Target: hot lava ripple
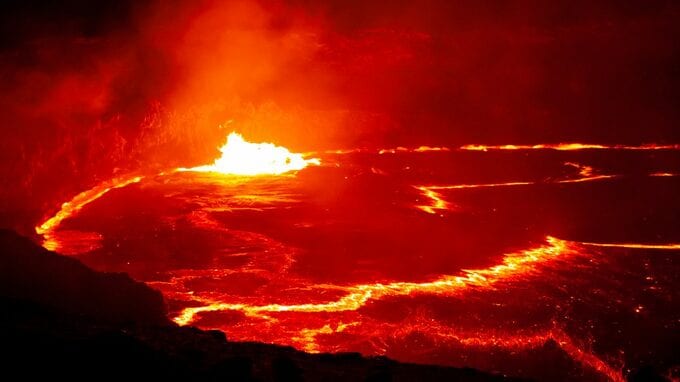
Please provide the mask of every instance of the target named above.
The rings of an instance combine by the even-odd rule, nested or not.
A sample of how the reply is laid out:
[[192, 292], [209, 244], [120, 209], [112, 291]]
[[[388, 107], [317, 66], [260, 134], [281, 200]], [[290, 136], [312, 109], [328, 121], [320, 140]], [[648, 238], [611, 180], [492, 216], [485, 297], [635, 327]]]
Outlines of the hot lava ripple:
[[163, 292], [175, 323], [224, 330], [231, 340], [280, 343], [312, 352], [354, 351], [372, 355], [385, 355], [404, 361], [474, 367], [503, 374], [549, 380], [624, 380], [631, 370], [647, 364], [672, 374], [679, 363], [676, 353], [680, 309], [676, 305], [680, 247], [680, 201], [676, 200], [680, 185], [680, 146], [567, 144], [394, 148], [340, 150], [297, 155], [272, 144], [252, 144], [233, 134], [215, 164], [187, 169], [173, 169], [160, 174], [117, 178], [80, 193], [35, 229], [44, 237], [44, 247], [72, 255], [98, 270], [126, 272]]

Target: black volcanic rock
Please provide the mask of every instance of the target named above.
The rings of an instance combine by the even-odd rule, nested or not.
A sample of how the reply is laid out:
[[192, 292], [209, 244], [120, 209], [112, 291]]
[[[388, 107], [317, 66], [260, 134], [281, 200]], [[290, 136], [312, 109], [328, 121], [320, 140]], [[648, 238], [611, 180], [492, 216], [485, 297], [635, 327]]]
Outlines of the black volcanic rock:
[[97, 273], [76, 260], [58, 255], [34, 244], [32, 241], [7, 230], [0, 230], [0, 297], [25, 300], [49, 307], [64, 313], [88, 316], [102, 322], [113, 323], [133, 322], [147, 324], [169, 324], [166, 315], [165, 305], [161, 294], [141, 283], [133, 281], [128, 275], [119, 273]]
[[193, 381], [410, 381], [499, 381], [508, 379], [475, 370], [399, 363], [383, 357], [365, 358], [356, 353], [336, 354], [309, 354], [287, 347], [254, 343], [229, 343], [222, 333], [177, 326], [166, 319], [162, 295], [125, 275], [94, 272], [75, 260], [47, 251], [13, 232], [0, 230], [0, 348], [3, 376], [15, 376], [21, 380], [84, 380], [111, 381], [134, 380]]

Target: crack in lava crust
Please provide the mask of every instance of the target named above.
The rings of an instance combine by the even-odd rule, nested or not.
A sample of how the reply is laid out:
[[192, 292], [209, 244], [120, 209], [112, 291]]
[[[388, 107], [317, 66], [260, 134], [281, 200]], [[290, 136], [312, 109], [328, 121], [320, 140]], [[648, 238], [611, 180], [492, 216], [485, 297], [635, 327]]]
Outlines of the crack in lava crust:
[[[78, 194], [69, 201], [62, 204], [60, 210], [54, 215], [46, 220], [41, 224], [35, 227], [35, 232], [43, 237], [42, 246], [48, 250], [64, 252], [64, 254], [74, 254], [62, 251], [61, 240], [56, 235], [57, 228], [61, 225], [63, 221], [77, 214], [82, 208], [100, 198], [112, 190], [122, 188], [135, 183], [142, 181], [145, 177], [137, 175], [127, 175], [129, 176], [118, 177], [101, 183], [89, 189]], [[88, 239], [84, 240], [85, 251], [97, 248], [101, 239], [100, 235], [92, 233], [87, 233]]]
[[[544, 266], [557, 260], [567, 262], [576, 257], [588, 256], [584, 246], [597, 246], [656, 249], [679, 249], [680, 245], [674, 244], [660, 246], [584, 243], [563, 240], [548, 236], [545, 244], [538, 247], [505, 254], [502, 263], [488, 268], [472, 270], [464, 270], [461, 276], [445, 275], [428, 282], [397, 282], [350, 285], [332, 285], [322, 284], [306, 286], [310, 289], [344, 291], [344, 295], [336, 300], [319, 303], [292, 304], [276, 303], [258, 305], [246, 302], [225, 302], [205, 296], [188, 295], [181, 278], [176, 278], [170, 283], [160, 283], [156, 285], [167, 294], [184, 297], [202, 305], [184, 308], [173, 320], [180, 325], [188, 325], [196, 322], [202, 314], [213, 312], [237, 311], [267, 327], [275, 327], [281, 324], [281, 313], [321, 314], [355, 312], [375, 301], [395, 297], [425, 295], [458, 296], [467, 291], [496, 290], [496, 285], [503, 281], [519, 282], [532, 276], [539, 277]], [[554, 320], [551, 327], [531, 333], [484, 330], [475, 332], [462, 332], [458, 329], [429, 318], [394, 324], [374, 321], [363, 317], [357, 321], [355, 317], [347, 321], [328, 322], [317, 328], [304, 327], [287, 331], [282, 327], [278, 337], [271, 342], [290, 344], [310, 352], [329, 352], [341, 350], [318, 342], [318, 336], [356, 332], [385, 334], [394, 338], [402, 338], [414, 333], [424, 333], [434, 340], [452, 341], [468, 347], [526, 350], [540, 347], [553, 340], [570, 358], [614, 381], [624, 381], [621, 367], [614, 367], [589, 350], [590, 345], [577, 342], [563, 331]], [[250, 331], [254, 328], [247, 325], [243, 331], [233, 327], [229, 332], [236, 340], [255, 340]], [[375, 354], [385, 353], [379, 344], [375, 344]]]
[[[657, 144], [653, 143], [638, 145], [626, 145], [620, 144], [610, 145], [586, 143], [550, 143], [530, 145], [513, 145], [515, 144], [497, 145], [468, 144], [453, 149], [445, 146], [429, 146], [425, 145], [417, 147], [405, 147], [401, 146], [390, 148], [375, 149], [363, 148], [328, 150], [321, 152], [327, 154], [335, 154], [340, 155], [362, 153], [393, 154], [406, 153], [445, 152], [455, 151], [481, 151], [483, 152], [490, 151], [545, 150], [566, 151], [597, 150], [612, 150], [639, 151], [662, 150], [680, 150], [680, 144]], [[306, 155], [313, 155], [321, 153], [314, 151], [303, 154]]]
[[493, 288], [494, 284], [505, 278], [514, 278], [534, 272], [537, 264], [548, 261], [557, 257], [562, 257], [577, 253], [575, 246], [569, 242], [552, 237], [546, 237], [547, 244], [536, 248], [505, 255], [501, 264], [484, 269], [472, 270], [463, 270], [463, 276], [444, 275], [432, 281], [420, 283], [408, 282], [400, 282], [365, 284], [346, 286], [337, 286], [321, 285], [316, 287], [336, 289], [346, 291], [346, 295], [337, 300], [324, 303], [310, 304], [282, 304], [250, 305], [238, 303], [234, 304], [218, 302], [213, 302], [203, 306], [186, 308], [173, 320], [181, 325], [186, 325], [195, 321], [197, 315], [204, 312], [231, 310], [239, 310], [249, 316], [265, 318], [267, 313], [280, 312], [303, 312], [308, 313], [354, 311], [360, 309], [370, 300], [377, 300], [392, 296], [406, 296], [421, 293], [452, 295], [460, 292], [466, 288], [471, 287]]
[[622, 372], [622, 367], [613, 366], [608, 363], [589, 350], [591, 344], [579, 344], [563, 331], [554, 320], [551, 328], [531, 334], [503, 333], [484, 332], [470, 333], [458, 332], [452, 327], [431, 322], [423, 323], [406, 328], [393, 328], [400, 335], [406, 335], [411, 332], [421, 332], [425, 331], [433, 333], [434, 337], [447, 341], [455, 341], [470, 347], [513, 349], [519, 351], [542, 346], [552, 340], [567, 354], [574, 360], [604, 376], [610, 381], [621, 382], [626, 380]]
[[475, 151], [506, 150], [548, 150], [567, 151], [590, 150], [630, 150], [634, 151], [649, 150], [680, 150], [680, 144], [672, 144], [664, 145], [654, 144], [632, 145], [606, 145], [598, 144], [576, 143], [558, 143], [556, 144], [517, 145], [479, 145], [473, 144], [461, 146], [460, 150]]
[[[414, 186], [430, 203], [415, 205], [415, 208], [430, 214], [436, 214], [440, 211], [449, 211], [454, 209], [453, 204], [445, 199], [444, 195], [437, 191], [446, 190], [455, 190], [523, 186], [527, 186], [541, 184], [558, 184], [581, 183], [605, 180], [609, 180], [622, 177], [622, 175], [602, 174], [597, 174], [593, 167], [573, 162], [565, 162], [564, 165], [572, 167], [578, 170], [578, 176], [564, 179], [540, 181], [522, 181], [491, 183], [469, 184], [439, 185], [422, 185]], [[664, 172], [657, 172], [646, 175], [650, 177], [674, 177], [678, 174]]]

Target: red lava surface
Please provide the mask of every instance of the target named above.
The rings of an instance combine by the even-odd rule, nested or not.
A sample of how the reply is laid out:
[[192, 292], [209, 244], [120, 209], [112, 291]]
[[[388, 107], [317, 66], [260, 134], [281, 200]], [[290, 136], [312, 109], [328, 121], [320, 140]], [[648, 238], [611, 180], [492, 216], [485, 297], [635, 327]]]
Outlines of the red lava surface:
[[174, 170], [159, 174], [136, 174], [107, 181], [76, 196], [36, 229], [45, 238], [44, 246], [75, 257], [97, 270], [125, 272], [161, 291], [168, 301], [171, 318], [179, 324], [224, 330], [231, 340], [275, 343], [313, 352], [360, 352], [367, 355], [384, 355], [403, 361], [473, 367], [509, 375], [543, 379], [623, 380], [634, 367], [649, 363], [669, 373], [677, 372], [680, 314], [677, 303], [680, 268], [680, 149], [677, 145], [612, 146], [569, 143], [565, 144], [359, 149], [309, 153], [284, 161], [297, 167], [274, 175], [239, 175], [219, 173], [216, 167]]

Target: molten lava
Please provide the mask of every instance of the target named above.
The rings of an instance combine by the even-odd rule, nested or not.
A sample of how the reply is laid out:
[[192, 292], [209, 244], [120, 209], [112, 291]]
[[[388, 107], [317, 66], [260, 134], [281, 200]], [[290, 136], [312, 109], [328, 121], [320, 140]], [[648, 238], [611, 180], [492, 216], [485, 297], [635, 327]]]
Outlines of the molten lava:
[[[676, 151], [680, 150], [680, 144], [656, 144], [652, 143], [637, 145], [624, 145], [618, 144], [610, 145], [587, 143], [543, 143], [545, 144], [525, 145], [517, 145], [513, 144], [497, 145], [468, 144], [456, 148], [452, 148], [444, 146], [430, 146], [424, 145], [416, 147], [409, 147], [399, 146], [391, 148], [370, 149], [368, 148], [359, 148], [332, 150], [322, 151], [326, 154], [333, 154], [342, 155], [346, 154], [367, 153], [389, 154], [408, 153], [442, 152], [463, 151], [478, 151], [482, 152], [491, 151], [548, 150], [563, 151], [598, 150], [635, 151], [653, 151], [657, 150]], [[308, 154], [313, 154], [317, 152], [312, 152]]]
[[124, 187], [142, 180], [143, 178], [139, 176], [131, 176], [133, 177], [116, 178], [102, 183], [88, 190], [84, 191], [77, 195], [71, 200], [62, 204], [60, 211], [35, 228], [36, 232], [41, 235], [44, 235], [55, 229], [65, 219], [75, 214], [86, 205], [99, 198], [113, 189]]
[[[57, 229], [63, 221], [77, 214], [83, 207], [100, 198], [113, 189], [117, 189], [125, 187], [131, 184], [140, 182], [144, 177], [135, 175], [131, 176], [114, 178], [108, 181], [103, 182], [97, 185], [92, 188], [82, 192], [69, 201], [63, 203], [60, 210], [53, 216], [47, 219], [35, 228], [36, 233], [43, 236], [43, 247], [49, 250], [57, 251], [63, 254], [73, 254], [81, 252], [86, 252], [98, 248], [101, 236], [95, 233], [71, 231], [64, 231], [58, 232]], [[62, 243], [64, 236], [71, 236], [78, 237], [81, 242], [80, 249], [62, 247]]]
[[388, 149], [382, 149], [378, 150], [378, 154], [394, 154], [403, 152], [406, 153], [416, 153], [431, 152], [450, 151], [450, 149], [446, 147], [435, 147], [423, 145], [413, 149], [399, 146], [399, 147]]
[[[557, 180], [549, 179], [541, 182], [535, 181], [520, 181], [493, 183], [467, 184], [437, 185], [418, 185], [413, 188], [419, 190], [429, 203], [416, 205], [415, 208], [430, 214], [435, 214], [439, 211], [451, 210], [451, 203], [447, 201], [439, 191], [444, 190], [452, 190], [501, 187], [522, 186], [526, 186], [540, 184], [556, 184], [579, 183], [597, 181], [617, 178], [622, 175], [601, 174], [597, 174], [593, 167], [573, 162], [564, 162], [564, 165], [572, 167], [578, 170], [578, 177], [572, 177]], [[677, 174], [665, 172], [648, 173], [648, 177], [675, 177]], [[554, 148], [557, 150], [579, 150], [583, 148], [582, 145], [577, 148]], [[517, 146], [507, 145], [505, 146], [496, 146], [495, 148], [507, 149], [507, 147], [513, 147], [513, 149], [521, 149]], [[486, 149], [481, 149], [477, 150], [476, 146], [471, 146], [470, 150], [477, 151], [486, 151]], [[586, 145], [587, 148], [597, 147], [599, 145]], [[547, 148], [542, 145], [537, 145], [540, 147], [530, 147], [533, 148]]]
[[558, 143], [556, 144], [517, 145], [510, 144], [504, 145], [484, 145], [472, 144], [461, 146], [460, 150], [475, 151], [506, 150], [549, 150], [566, 151], [589, 150], [680, 150], [680, 145], [676, 144], [661, 145], [657, 144], [629, 145], [610, 145], [579, 143]]
[[492, 288], [500, 279], [513, 278], [532, 273], [537, 264], [576, 253], [575, 246], [569, 242], [548, 236], [546, 240], [547, 244], [539, 247], [505, 255], [501, 263], [485, 269], [469, 270], [463, 270], [463, 275], [444, 275], [434, 280], [420, 283], [408, 282], [400, 282], [365, 284], [350, 286], [335, 286], [327, 285], [319, 287], [345, 291], [347, 293], [337, 300], [313, 304], [282, 304], [276, 303], [257, 306], [252, 306], [241, 303], [228, 303], [216, 301], [204, 306], [186, 308], [173, 320], [178, 324], [185, 325], [194, 321], [196, 315], [205, 312], [228, 310], [236, 310], [241, 311], [248, 316], [259, 316], [266, 319], [266, 314], [276, 312], [303, 312], [307, 313], [330, 312], [355, 311], [366, 305], [368, 301], [397, 296], [406, 296], [420, 293], [441, 294], [452, 294], [459, 293], [469, 287]]
[[[262, 175], [277, 175], [292, 171], [300, 170], [310, 165], [320, 165], [320, 160], [316, 158], [305, 159], [303, 154], [291, 153], [288, 149], [269, 143], [248, 143], [239, 133], [233, 132], [227, 138], [227, 142], [220, 149], [223, 155], [211, 165], [207, 165], [190, 168], [179, 168], [156, 174], [160, 176], [179, 171], [209, 172], [247, 176]], [[60, 232], [58, 238], [56, 232], [63, 221], [77, 214], [83, 207], [100, 198], [112, 190], [125, 187], [131, 184], [140, 182], [145, 177], [137, 175], [129, 175], [111, 179], [101, 183], [88, 190], [81, 192], [69, 201], [63, 203], [60, 210], [54, 215], [35, 227], [36, 233], [43, 236], [43, 245], [46, 249], [59, 251], [65, 254], [74, 254], [83, 251], [76, 251], [72, 248], [68, 249], [61, 247], [60, 240], [65, 236], [75, 236], [80, 238], [83, 242], [90, 243], [83, 246], [85, 252], [96, 248], [99, 236], [91, 233], [66, 231]]]
[[[594, 145], [532, 146], [498, 146], [500, 150], [551, 149], [563, 151], [597, 149], [603, 152], [539, 152], [528, 155], [502, 154], [511, 165], [505, 167], [487, 159], [499, 154], [474, 149], [437, 147], [357, 149], [298, 154], [268, 143], [249, 143], [233, 132], [221, 149], [223, 156], [210, 165], [169, 170], [154, 176], [128, 176], [101, 183], [66, 202], [55, 215], [36, 227], [46, 248], [76, 256], [96, 269], [127, 272], [161, 291], [169, 303], [171, 317], [176, 323], [226, 331], [233, 340], [282, 344], [313, 352], [355, 351], [370, 355], [387, 355], [404, 361], [435, 363], [522, 374], [521, 366], [505, 364], [504, 357], [520, 360], [557, 349], [588, 371], [613, 382], [626, 379], [625, 365], [636, 365], [637, 348], [618, 341], [603, 341], [611, 324], [588, 314], [602, 311], [621, 320], [646, 320], [657, 333], [666, 333], [659, 303], [673, 296], [666, 273], [654, 269], [659, 263], [666, 268], [680, 246], [676, 236], [668, 234], [643, 239], [617, 236], [617, 240], [576, 240], [587, 229], [570, 231], [555, 224], [563, 240], [551, 236], [543, 214], [525, 210], [538, 203], [544, 210], [557, 202], [602, 219], [593, 206], [582, 208], [579, 193], [592, 192], [598, 200], [624, 195], [630, 185], [664, 191], [677, 184], [678, 168], [673, 162], [653, 163], [641, 172], [598, 160], [598, 155], [647, 156], [649, 152], [621, 153], [621, 149], [645, 150], [652, 145], [629, 148]], [[335, 164], [299, 177], [294, 172], [321, 161]], [[150, 208], [143, 203], [161, 195], [169, 203]], [[540, 158], [542, 162], [526, 172], [527, 158]], [[104, 206], [120, 214], [114, 219], [100, 214]], [[525, 191], [534, 201], [526, 204], [516, 197]], [[608, 217], [609, 231], [617, 232], [617, 221]], [[403, 267], [393, 265], [384, 255], [404, 261]], [[527, 227], [529, 240], [521, 235], [515, 226]], [[488, 249], [479, 237], [493, 238]], [[463, 171], [465, 160], [475, 172]], [[535, 244], [538, 237], [545, 237], [545, 243]], [[653, 154], [674, 157], [675, 152]], [[519, 200], [521, 213], [513, 209]], [[483, 209], [490, 200], [495, 206]], [[463, 241], [460, 247], [449, 243]]]
[[269, 143], [255, 143], [247, 142], [239, 133], [233, 132], [228, 136], [226, 144], [220, 148], [222, 156], [210, 165], [200, 166], [188, 169], [189, 171], [210, 172], [238, 175], [264, 175], [271, 174], [276, 175], [292, 171], [300, 170], [310, 165], [320, 165], [320, 160], [315, 158], [305, 159], [303, 154], [291, 153], [288, 149]]

